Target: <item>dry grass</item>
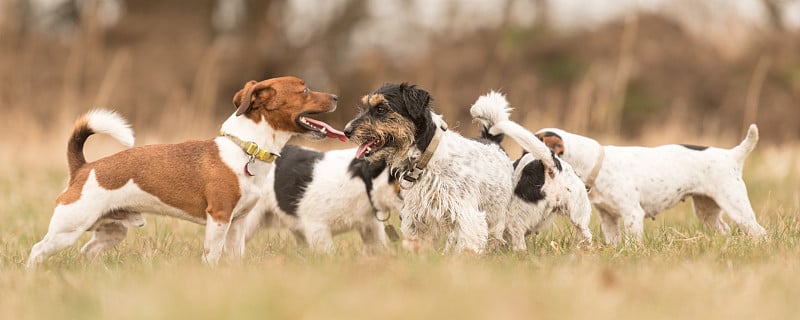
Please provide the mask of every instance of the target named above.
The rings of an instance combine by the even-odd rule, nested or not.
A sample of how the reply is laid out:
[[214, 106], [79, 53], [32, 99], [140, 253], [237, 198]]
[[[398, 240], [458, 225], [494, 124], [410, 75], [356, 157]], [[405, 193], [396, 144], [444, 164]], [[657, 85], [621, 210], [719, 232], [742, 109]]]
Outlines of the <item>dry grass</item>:
[[[646, 223], [647, 239], [643, 246], [614, 248], [599, 245], [586, 249], [576, 249], [571, 229], [562, 221], [531, 242], [530, 254], [499, 253], [481, 257], [467, 256], [409, 255], [395, 246], [382, 255], [361, 254], [357, 237], [351, 234], [339, 237], [340, 253], [331, 257], [316, 256], [296, 246], [287, 234], [275, 231], [262, 233], [248, 245], [248, 256], [243, 263], [210, 268], [201, 264], [203, 227], [169, 218], [149, 217], [149, 226], [132, 232], [122, 244], [92, 265], [78, 254], [79, 244], [50, 259], [39, 272], [26, 273], [21, 266], [32, 244], [45, 233], [55, 195], [63, 188], [67, 173], [63, 158], [63, 137], [41, 137], [42, 145], [25, 144], [10, 138], [0, 143], [5, 151], [0, 157], [0, 283], [0, 309], [7, 318], [306, 318], [609, 318], [788, 318], [794, 316], [795, 300], [800, 293], [800, 199], [796, 186], [800, 169], [800, 147], [765, 147], [757, 149], [745, 171], [758, 220], [767, 228], [771, 240], [756, 244], [740, 233], [724, 238], [701, 228], [686, 202]], [[98, 156], [119, 148], [105, 139], [89, 141], [89, 153]], [[601, 238], [595, 217], [591, 230]]]

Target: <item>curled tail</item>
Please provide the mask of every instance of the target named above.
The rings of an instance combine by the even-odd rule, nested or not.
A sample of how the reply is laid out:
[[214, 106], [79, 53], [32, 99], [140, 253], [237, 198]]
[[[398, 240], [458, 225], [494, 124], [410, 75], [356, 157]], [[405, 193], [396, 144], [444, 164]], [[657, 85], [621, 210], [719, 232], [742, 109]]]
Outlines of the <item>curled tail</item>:
[[488, 128], [488, 133], [494, 135], [504, 134], [509, 136], [513, 139], [525, 150], [533, 154], [535, 158], [540, 159], [546, 168], [555, 168], [556, 166], [551, 154], [551, 150], [532, 133], [515, 122], [509, 120], [509, 114], [511, 109], [504, 95], [495, 91], [491, 92], [478, 98], [469, 110], [474, 119], [478, 120], [483, 124], [484, 128]]
[[97, 109], [89, 112], [76, 121], [68, 145], [67, 155], [70, 172], [70, 177], [74, 176], [74, 173], [83, 166], [86, 162], [83, 152], [83, 148], [86, 140], [90, 136], [96, 133], [101, 133], [109, 135], [116, 140], [127, 147], [131, 147], [134, 142], [133, 132], [127, 122], [115, 112], [101, 109]]
[[743, 164], [745, 160], [755, 147], [759, 139], [759, 134], [757, 126], [755, 124], [751, 124], [749, 127], [746, 138], [738, 145], [730, 150], [739, 162]]

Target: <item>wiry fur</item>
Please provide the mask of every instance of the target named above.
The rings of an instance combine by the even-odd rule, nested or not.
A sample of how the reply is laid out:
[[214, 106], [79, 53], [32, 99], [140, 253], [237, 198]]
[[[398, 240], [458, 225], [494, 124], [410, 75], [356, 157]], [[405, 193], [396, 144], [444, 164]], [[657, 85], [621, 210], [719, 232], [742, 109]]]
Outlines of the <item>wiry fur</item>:
[[[405, 200], [401, 213], [401, 228], [406, 248], [415, 249], [443, 236], [447, 238], [445, 251], [470, 251], [480, 253], [485, 251], [489, 237], [501, 241], [505, 225], [507, 204], [511, 197], [511, 163], [497, 145], [485, 144], [464, 137], [450, 130], [442, 133], [439, 145], [419, 180], [400, 192]], [[345, 132], [355, 143], [365, 143], [377, 139], [384, 141], [383, 147], [365, 156], [370, 161], [387, 160], [391, 167], [403, 173], [410, 169], [428, 146], [442, 123], [439, 117], [431, 112], [430, 104], [431, 98], [427, 92], [407, 84], [386, 84], [361, 101], [367, 102], [360, 114], [348, 124]], [[383, 99], [369, 98], [379, 94]]]
[[758, 132], [755, 125], [751, 125], [746, 139], [739, 145], [731, 149], [690, 147], [679, 145], [667, 145], [656, 147], [630, 147], [604, 146], [593, 139], [554, 128], [541, 129], [537, 133], [552, 148], [558, 148], [561, 158], [571, 163], [580, 177], [585, 181], [598, 163], [600, 151], [604, 149], [604, 159], [590, 193], [590, 198], [601, 217], [601, 226], [607, 243], [617, 244], [621, 242], [622, 236], [619, 231], [618, 220], [622, 218], [626, 238], [641, 241], [643, 233], [643, 220], [648, 217], [653, 218], [660, 212], [672, 207], [687, 197], [693, 197], [695, 213], [705, 225], [723, 234], [729, 233], [729, 226], [723, 219], [723, 213], [753, 237], [762, 237], [767, 233], [758, 223], [748, 198], [746, 187], [742, 177], [742, 167], [747, 156], [754, 148], [758, 140]]
[[[509, 119], [509, 108], [507, 100], [502, 94], [493, 91], [488, 94], [480, 97], [471, 108], [471, 113], [475, 119], [481, 122], [490, 134], [504, 134], [510, 136], [528, 152], [515, 162], [513, 180], [515, 191], [508, 208], [509, 216], [507, 228], [513, 249], [519, 251], [526, 250], [525, 235], [528, 231], [537, 232], [548, 222], [553, 214], [560, 213], [569, 217], [575, 227], [580, 242], [591, 242], [592, 236], [588, 226], [591, 215], [591, 206], [583, 183], [568, 163], [560, 160], [540, 141], [531, 133]], [[552, 167], [553, 177], [546, 174], [548, 166]]]
[[[377, 217], [387, 217], [393, 211], [399, 210], [402, 205], [394, 179], [390, 177], [385, 165], [374, 168], [368, 172], [354, 172], [356, 166], [370, 166], [366, 161], [353, 159], [356, 149], [337, 150], [321, 152], [306, 148], [294, 146], [286, 146], [283, 152], [285, 162], [279, 163], [270, 171], [266, 183], [272, 185], [290, 183], [286, 181], [276, 181], [276, 171], [292, 171], [301, 164], [296, 161], [303, 161], [312, 168], [310, 182], [303, 188], [295, 189], [297, 203], [296, 212], [285, 212], [278, 204], [277, 188], [269, 188], [263, 198], [266, 203], [265, 209], [259, 214], [252, 214], [247, 217], [248, 240], [260, 227], [285, 228], [291, 230], [299, 244], [308, 244], [315, 251], [329, 253], [334, 251], [333, 235], [356, 229], [370, 252], [383, 247], [388, 243], [382, 222]], [[291, 155], [300, 150], [316, 153], [320, 157], [297, 159]]]

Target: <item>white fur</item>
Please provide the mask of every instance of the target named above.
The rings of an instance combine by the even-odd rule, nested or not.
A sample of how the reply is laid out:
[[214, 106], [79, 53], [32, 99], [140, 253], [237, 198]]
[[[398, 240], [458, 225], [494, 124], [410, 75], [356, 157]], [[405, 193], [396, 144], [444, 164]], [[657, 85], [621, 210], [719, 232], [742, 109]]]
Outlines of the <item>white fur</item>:
[[[376, 215], [387, 216], [392, 211], [400, 210], [402, 203], [393, 185], [388, 182], [388, 169], [373, 180], [372, 201], [368, 197], [365, 184], [360, 178], [351, 176], [348, 167], [357, 151], [353, 149], [336, 150], [324, 152], [324, 157], [316, 163], [313, 169], [313, 178], [300, 199], [296, 215], [291, 215], [281, 210], [278, 204], [274, 188], [269, 188], [263, 198], [265, 203], [264, 210], [249, 216], [247, 224], [248, 234], [252, 235], [259, 227], [286, 228], [292, 231], [299, 243], [305, 243], [318, 252], [332, 253], [335, 248], [332, 236], [352, 230], [358, 231], [368, 250], [374, 250], [387, 246], [387, 240], [382, 221], [377, 220]], [[275, 182], [275, 166], [267, 174], [266, 184], [272, 186]], [[291, 170], [291, 167], [281, 167], [285, 170]]]
[[515, 166], [513, 184], [515, 188], [521, 188], [520, 184], [525, 166], [536, 160], [540, 160], [546, 169], [550, 167], [553, 173], [552, 177], [545, 172], [545, 181], [541, 187], [545, 194], [544, 199], [533, 202], [524, 199], [515, 193], [509, 204], [509, 220], [507, 226], [513, 249], [517, 251], [526, 251], [525, 234], [528, 231], [538, 232], [550, 219], [554, 213], [560, 213], [568, 216], [571, 220], [576, 229], [579, 242], [591, 242], [592, 236], [588, 227], [591, 215], [591, 206], [583, 183], [569, 164], [562, 160], [560, 162], [562, 169], [557, 168], [554, 157], [546, 145], [539, 140], [530, 132], [509, 119], [510, 106], [502, 94], [493, 91], [480, 97], [470, 109], [472, 116], [487, 128], [491, 134], [505, 134], [511, 137], [527, 151], [532, 153], [524, 155]]
[[[138, 212], [172, 216], [200, 224], [206, 224], [203, 261], [215, 265], [224, 251], [236, 256], [243, 256], [245, 236], [243, 231], [244, 216], [252, 210], [257, 210], [258, 201], [268, 187], [264, 180], [273, 164], [257, 161], [248, 169], [256, 176], [246, 176], [243, 169], [249, 158], [238, 145], [223, 136], [215, 139], [223, 162], [237, 174], [241, 197], [232, 210], [231, 221], [212, 223], [212, 219], [199, 219], [160, 201], [157, 196], [143, 191], [131, 180], [121, 188], [109, 190], [100, 186], [93, 170], [85, 183], [79, 201], [66, 205], [59, 205], [55, 208], [48, 231], [43, 240], [33, 246], [27, 265], [31, 269], [46, 257], [74, 243], [83, 232], [94, 230], [94, 237], [81, 249], [90, 259], [122, 240], [129, 225], [144, 226], [144, 221]], [[247, 118], [232, 115], [222, 125], [222, 129], [249, 141], [254, 141], [268, 150], [280, 150], [293, 133], [274, 130], [264, 119], [258, 125]], [[133, 135], [125, 121], [113, 111], [94, 110], [87, 115], [89, 127], [95, 132], [109, 134], [124, 144], [133, 144]], [[103, 214], [121, 208], [131, 212], [124, 218], [115, 220], [101, 219]]]
[[114, 111], [101, 109], [90, 110], [86, 115], [87, 123], [89, 128], [96, 133], [107, 134], [127, 147], [132, 147], [134, 143], [134, 134], [127, 121]]
[[500, 133], [504, 133], [511, 137], [527, 151], [533, 153], [536, 159], [540, 159], [547, 168], [552, 168], [556, 165], [550, 157], [551, 153], [547, 146], [526, 129], [514, 122], [509, 120], [509, 114], [512, 109], [503, 94], [495, 91], [489, 93], [480, 97], [472, 106], [470, 112], [473, 118], [479, 120], [485, 127], [490, 128], [489, 133], [495, 135]]
[[[512, 167], [506, 156], [497, 145], [487, 145], [463, 137], [458, 133], [448, 130], [442, 134], [440, 143], [419, 180], [407, 189], [400, 191], [405, 201], [401, 214], [401, 228], [404, 238], [404, 246], [413, 250], [418, 249], [422, 242], [429, 243], [443, 235], [447, 235], [445, 251], [470, 251], [483, 254], [490, 238], [502, 243], [506, 222], [506, 210], [511, 197]], [[421, 151], [414, 148], [409, 158], [420, 157]], [[441, 125], [441, 118], [437, 114], [433, 118], [436, 125]]]
[[617, 219], [622, 218], [624, 229], [629, 237], [641, 242], [643, 231], [643, 218], [654, 218], [656, 214], [673, 206], [687, 197], [692, 197], [696, 215], [708, 226], [723, 234], [729, 233], [729, 227], [722, 218], [723, 212], [750, 235], [760, 238], [766, 234], [764, 228], [758, 224], [748, 198], [746, 187], [742, 178], [742, 167], [747, 156], [757, 143], [758, 133], [755, 125], [751, 125], [746, 139], [738, 146], [731, 149], [724, 149], [711, 147], [702, 151], [692, 150], [679, 145], [667, 145], [656, 147], [629, 147], [603, 146], [593, 139], [553, 128], [540, 129], [538, 133], [551, 132], [558, 134], [563, 139], [564, 153], [561, 157], [571, 163], [580, 177], [585, 181], [597, 162], [600, 149], [604, 147], [605, 157], [589, 197], [599, 213], [602, 221], [601, 226], [607, 242], [615, 244], [621, 241]]

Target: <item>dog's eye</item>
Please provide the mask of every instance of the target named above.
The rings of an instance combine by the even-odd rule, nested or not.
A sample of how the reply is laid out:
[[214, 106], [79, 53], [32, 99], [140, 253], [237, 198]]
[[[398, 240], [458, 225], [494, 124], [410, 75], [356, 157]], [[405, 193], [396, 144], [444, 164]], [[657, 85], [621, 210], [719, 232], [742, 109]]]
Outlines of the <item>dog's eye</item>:
[[308, 94], [309, 90], [307, 87], [305, 89], [304, 87], [303, 94]]
[[387, 113], [388, 109], [386, 107], [382, 106], [376, 106], [375, 109], [376, 113], [380, 114], [384, 114]]

